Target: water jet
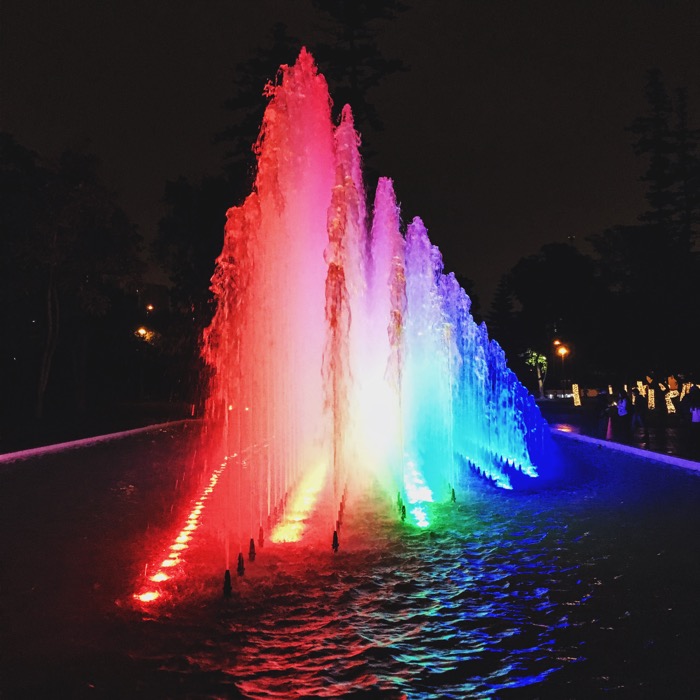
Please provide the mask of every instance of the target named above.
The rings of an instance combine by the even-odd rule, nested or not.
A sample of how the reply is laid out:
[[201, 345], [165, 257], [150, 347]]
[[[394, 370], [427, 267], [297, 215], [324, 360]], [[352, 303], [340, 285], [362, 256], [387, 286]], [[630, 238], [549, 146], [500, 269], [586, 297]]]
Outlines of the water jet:
[[551, 450], [549, 431], [533, 399], [507, 366], [504, 352], [470, 314], [471, 301], [452, 273], [445, 274], [442, 257], [418, 216], [403, 231], [392, 179], [379, 178], [372, 207], [367, 205], [356, 131], [350, 106], [344, 106], [338, 125], [332, 122], [327, 84], [307, 50], [302, 50], [295, 65], [281, 67], [277, 83], [266, 88], [269, 100], [256, 146], [257, 170], [251, 195], [227, 212], [224, 242], [211, 282], [217, 309], [203, 337], [203, 356], [211, 371], [205, 414], [211, 451], [234, 456], [222, 478], [216, 525], [225, 547], [246, 545], [265, 521], [270, 532], [292, 513], [294, 525], [283, 539], [302, 537], [312, 508], [326, 513], [321, 520], [334, 526], [334, 548], [345, 508], [348, 483], [378, 483], [389, 493], [395, 493], [402, 522], [410, 511], [415, 525], [428, 526], [428, 505], [451, 484], [458, 484], [466, 465], [506, 490], [546, 469]]

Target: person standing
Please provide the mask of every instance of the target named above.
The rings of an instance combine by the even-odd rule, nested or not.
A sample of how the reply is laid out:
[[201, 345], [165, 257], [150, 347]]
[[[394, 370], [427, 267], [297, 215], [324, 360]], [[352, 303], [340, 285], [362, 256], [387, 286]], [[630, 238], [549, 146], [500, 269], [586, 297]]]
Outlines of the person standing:
[[700, 387], [695, 383], [690, 390], [688, 398], [688, 403], [691, 421], [690, 428], [690, 435], [691, 439], [690, 444], [691, 452], [693, 459], [700, 459]]
[[610, 414], [611, 410], [611, 398], [607, 392], [599, 389], [596, 400], [596, 412], [597, 422], [595, 436], [602, 439], [606, 439], [608, 436], [609, 423], [611, 418]]
[[630, 430], [633, 434], [638, 427], [643, 431], [644, 446], [648, 446], [649, 438], [649, 432], [647, 420], [647, 404], [646, 397], [642, 396], [637, 388], [632, 388], [632, 394], [631, 417]]
[[625, 442], [629, 441], [631, 432], [630, 427], [630, 423], [631, 417], [630, 412], [629, 399], [627, 393], [623, 388], [618, 392], [617, 405], [618, 440]]

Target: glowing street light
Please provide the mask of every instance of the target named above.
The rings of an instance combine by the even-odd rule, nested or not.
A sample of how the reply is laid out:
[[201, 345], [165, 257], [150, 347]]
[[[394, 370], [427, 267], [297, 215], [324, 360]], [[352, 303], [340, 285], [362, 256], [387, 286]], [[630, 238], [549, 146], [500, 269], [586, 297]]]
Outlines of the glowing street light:
[[560, 343], [558, 346], [556, 352], [561, 357], [562, 369], [562, 381], [565, 377], [564, 372], [565, 363], [565, 359], [567, 355], [568, 355], [570, 351], [567, 346], [562, 344], [558, 341], [555, 341], [555, 345], [558, 342]]
[[147, 343], [153, 343], [155, 336], [155, 332], [141, 325], [134, 333], [135, 336], [140, 339]]

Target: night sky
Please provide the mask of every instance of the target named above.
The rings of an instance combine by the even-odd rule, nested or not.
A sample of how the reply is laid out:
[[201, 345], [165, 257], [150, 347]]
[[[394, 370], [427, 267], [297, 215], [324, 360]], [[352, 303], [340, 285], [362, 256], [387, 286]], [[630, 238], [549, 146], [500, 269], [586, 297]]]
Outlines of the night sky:
[[[386, 57], [404, 60], [410, 70], [387, 77], [380, 89], [370, 94], [387, 129], [374, 143], [378, 170], [394, 179], [405, 222], [420, 214], [443, 253], [446, 268], [472, 277], [483, 303], [490, 298], [501, 274], [545, 243], [583, 238], [617, 224], [632, 223], [643, 208], [642, 162], [634, 156], [625, 126], [645, 110], [644, 87], [646, 70], [658, 65], [669, 88], [688, 87], [692, 122], [697, 127], [700, 110], [700, 3], [695, 0], [661, 2], [622, 0], [562, 0], [503, 2], [496, 0], [405, 0], [413, 7], [392, 22], [378, 25], [379, 43]], [[147, 239], [151, 236], [162, 213], [164, 181], [183, 175], [193, 178], [219, 172], [224, 146], [213, 144], [213, 137], [231, 120], [221, 103], [230, 95], [237, 65], [259, 46], [269, 45], [271, 25], [282, 20], [313, 54], [318, 25], [309, 0], [199, 0], [2, 0], [0, 6], [1, 128], [43, 156], [53, 157], [66, 148], [89, 150], [101, 157], [103, 178]]]

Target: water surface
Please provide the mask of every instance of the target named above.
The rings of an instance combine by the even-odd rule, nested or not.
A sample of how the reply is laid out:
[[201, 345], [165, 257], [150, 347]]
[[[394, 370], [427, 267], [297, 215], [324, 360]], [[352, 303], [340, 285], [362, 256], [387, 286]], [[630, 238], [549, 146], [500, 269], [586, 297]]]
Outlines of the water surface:
[[[224, 689], [250, 698], [285, 697], [489, 698], [494, 697], [693, 697], [700, 688], [694, 656], [698, 641], [700, 567], [693, 538], [700, 530], [700, 480], [696, 475], [568, 442], [570, 479], [537, 493], [500, 492], [476, 481], [464, 482], [457, 504], [443, 503], [432, 508], [430, 529], [420, 530], [397, 522], [391, 506], [379, 493], [368, 493], [354, 501], [345, 527], [349, 533], [336, 556], [326, 546], [284, 545], [267, 552], [238, 586], [231, 602], [214, 601], [218, 580], [156, 621], [166, 638], [158, 657], [168, 673], [184, 676], [210, 698]], [[208, 611], [202, 625], [192, 619], [203, 606]]]

